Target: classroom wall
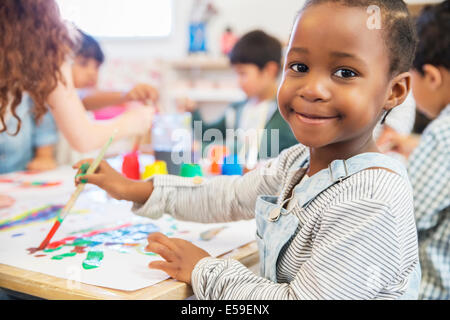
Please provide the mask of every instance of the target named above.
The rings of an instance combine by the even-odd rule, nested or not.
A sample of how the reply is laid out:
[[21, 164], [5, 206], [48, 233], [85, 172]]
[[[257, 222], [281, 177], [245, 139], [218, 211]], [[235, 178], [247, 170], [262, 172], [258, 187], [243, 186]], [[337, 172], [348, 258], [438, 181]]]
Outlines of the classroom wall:
[[[160, 78], [157, 59], [179, 59], [187, 56], [189, 16], [194, 0], [172, 0], [174, 5], [172, 32], [170, 36], [165, 38], [131, 39], [99, 39], [106, 56], [106, 61], [100, 76], [100, 87], [108, 89], [121, 89], [126, 90], [132, 83], [143, 82], [157, 83]], [[228, 26], [232, 27], [236, 34], [241, 35], [253, 29], [259, 28], [277, 37], [283, 42], [287, 42], [294, 19], [298, 11], [306, 0], [216, 0], [215, 4], [219, 13], [210, 21], [208, 28], [209, 54], [213, 57], [220, 56], [220, 37], [224, 29]], [[405, 2], [413, 4], [439, 2], [442, 0], [408, 0]]]
[[[219, 42], [220, 36], [226, 26], [231, 25], [239, 35], [255, 28], [260, 28], [286, 41], [296, 13], [304, 2], [304, 0], [284, 0], [280, 1], [256, 0], [216, 0], [216, 6], [219, 12], [211, 21], [208, 27], [208, 36], [210, 51], [213, 56], [220, 55]], [[194, 0], [172, 0], [174, 4], [174, 17], [172, 33], [168, 38], [142, 39], [110, 39], [106, 40], [100, 39], [101, 44], [104, 49], [107, 59], [125, 58], [129, 59], [154, 58], [180, 58], [187, 55], [189, 14]]]

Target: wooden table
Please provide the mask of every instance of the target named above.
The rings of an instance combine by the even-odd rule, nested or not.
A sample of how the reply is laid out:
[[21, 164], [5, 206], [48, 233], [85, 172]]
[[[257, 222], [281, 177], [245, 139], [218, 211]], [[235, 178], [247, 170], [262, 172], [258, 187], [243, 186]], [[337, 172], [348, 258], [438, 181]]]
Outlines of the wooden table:
[[[185, 299], [193, 295], [192, 287], [185, 283], [173, 279], [169, 279], [148, 287], [134, 291], [126, 291], [118, 290], [75, 282], [69, 288], [67, 279], [58, 278], [40, 273], [29, 271], [6, 265], [0, 263], [0, 287], [46, 299], [67, 300], [79, 300], [77, 299], [93, 300], [180, 300]], [[255, 242], [251, 242], [221, 256], [223, 258], [233, 258], [239, 261], [248, 267], [255, 265], [259, 261], [257, 246]]]

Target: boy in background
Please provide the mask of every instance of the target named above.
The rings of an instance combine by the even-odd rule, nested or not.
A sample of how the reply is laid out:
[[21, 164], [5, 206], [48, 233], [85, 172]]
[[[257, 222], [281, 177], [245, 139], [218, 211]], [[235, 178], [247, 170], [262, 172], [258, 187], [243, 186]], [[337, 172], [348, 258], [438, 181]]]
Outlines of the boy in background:
[[103, 91], [95, 90], [98, 80], [98, 75], [100, 67], [104, 61], [104, 54], [98, 42], [91, 36], [79, 30], [81, 37], [81, 45], [77, 52], [72, 68], [73, 78], [75, 87], [79, 89], [80, 95], [84, 105], [87, 110], [94, 110], [109, 106], [121, 104], [132, 101], [140, 101], [144, 103], [148, 101], [156, 101], [158, 97], [158, 91], [150, 85], [146, 84], [139, 84], [135, 86], [128, 92]]
[[425, 7], [418, 18], [416, 24], [419, 41], [413, 66], [412, 75], [412, 91], [418, 107], [427, 117], [434, 120], [426, 127], [419, 141], [416, 137], [403, 137], [396, 140], [397, 150], [409, 157], [408, 169], [414, 193], [415, 212], [419, 238], [419, 253], [422, 270], [422, 280], [419, 299], [435, 299], [450, 300], [450, 150], [450, 25], [450, 1], [447, 0], [437, 5]]
[[[275, 38], [258, 29], [246, 34], [239, 39], [230, 52], [229, 57], [232, 66], [238, 78], [239, 86], [247, 96], [247, 100], [231, 104], [220, 119], [213, 123], [206, 123], [197, 109], [193, 113], [192, 121], [202, 121], [202, 138], [205, 131], [209, 129], [217, 129], [229, 140], [234, 138], [226, 136], [226, 129], [241, 129], [245, 132], [265, 129], [265, 133], [260, 137], [251, 137], [247, 135], [237, 134], [237, 141], [235, 141], [235, 153], [241, 153], [246, 142], [249, 150], [254, 149], [256, 143], [260, 159], [276, 156], [283, 150], [298, 143], [289, 126], [283, 118], [278, 110], [276, 98], [278, 86], [278, 77], [281, 68], [282, 52], [281, 43]], [[271, 134], [274, 129], [279, 131], [278, 147], [272, 144]]]

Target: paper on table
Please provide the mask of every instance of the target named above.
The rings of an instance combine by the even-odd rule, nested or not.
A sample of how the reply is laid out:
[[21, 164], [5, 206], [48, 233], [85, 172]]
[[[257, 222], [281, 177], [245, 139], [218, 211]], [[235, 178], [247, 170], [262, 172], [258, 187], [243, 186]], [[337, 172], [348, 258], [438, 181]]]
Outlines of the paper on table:
[[[71, 237], [62, 244], [54, 246], [57, 250], [50, 252], [40, 251], [30, 255], [26, 249], [38, 246], [47, 233], [55, 219], [48, 219], [52, 215], [45, 215], [45, 205], [64, 205], [72, 192], [64, 183], [59, 189], [59, 197], [54, 197], [58, 190], [40, 189], [39, 196], [18, 194], [20, 199], [14, 207], [0, 212], [0, 263], [65, 279], [69, 288], [75, 286], [78, 282], [121, 290], [136, 290], [159, 282], [169, 278], [164, 272], [147, 268], [150, 261], [162, 259], [158, 256], [146, 254], [143, 249], [146, 244], [146, 232], [150, 230], [158, 230], [170, 236], [182, 238], [191, 241], [215, 257], [254, 240], [255, 224], [253, 220], [229, 223], [205, 224], [178, 221], [167, 215], [157, 220], [139, 217], [131, 213], [131, 203], [109, 199], [104, 192], [95, 187], [88, 189], [81, 195], [74, 208], [55, 235], [52, 243]], [[89, 251], [102, 252], [102, 257], [98, 261], [98, 267], [87, 268], [82, 266], [88, 257]], [[206, 241], [200, 239], [200, 233], [223, 226], [227, 226], [210, 240]], [[41, 208], [34, 216], [28, 215], [28, 223], [24, 223], [27, 216], [24, 212], [34, 208]], [[66, 175], [58, 175], [66, 180], [73, 180], [73, 172], [68, 170]], [[110, 231], [95, 233], [108, 227]], [[21, 214], [22, 220], [13, 220]], [[39, 221], [39, 215], [44, 219]], [[70, 252], [79, 250], [84, 252]]]

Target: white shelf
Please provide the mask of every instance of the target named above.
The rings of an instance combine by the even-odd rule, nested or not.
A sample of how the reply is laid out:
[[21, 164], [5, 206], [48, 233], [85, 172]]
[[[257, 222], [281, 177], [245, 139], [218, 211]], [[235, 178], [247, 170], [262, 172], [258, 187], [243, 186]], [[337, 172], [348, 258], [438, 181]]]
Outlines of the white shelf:
[[233, 102], [245, 100], [246, 96], [242, 90], [236, 89], [197, 89], [193, 88], [195, 89], [176, 90], [170, 93], [172, 98], [181, 98], [186, 97], [192, 100], [199, 102]]
[[180, 70], [194, 70], [198, 69], [207, 70], [222, 70], [231, 69], [231, 67], [228, 58], [224, 57], [215, 58], [195, 57], [186, 57], [188, 58], [177, 60], [169, 61], [169, 64], [172, 68]]

